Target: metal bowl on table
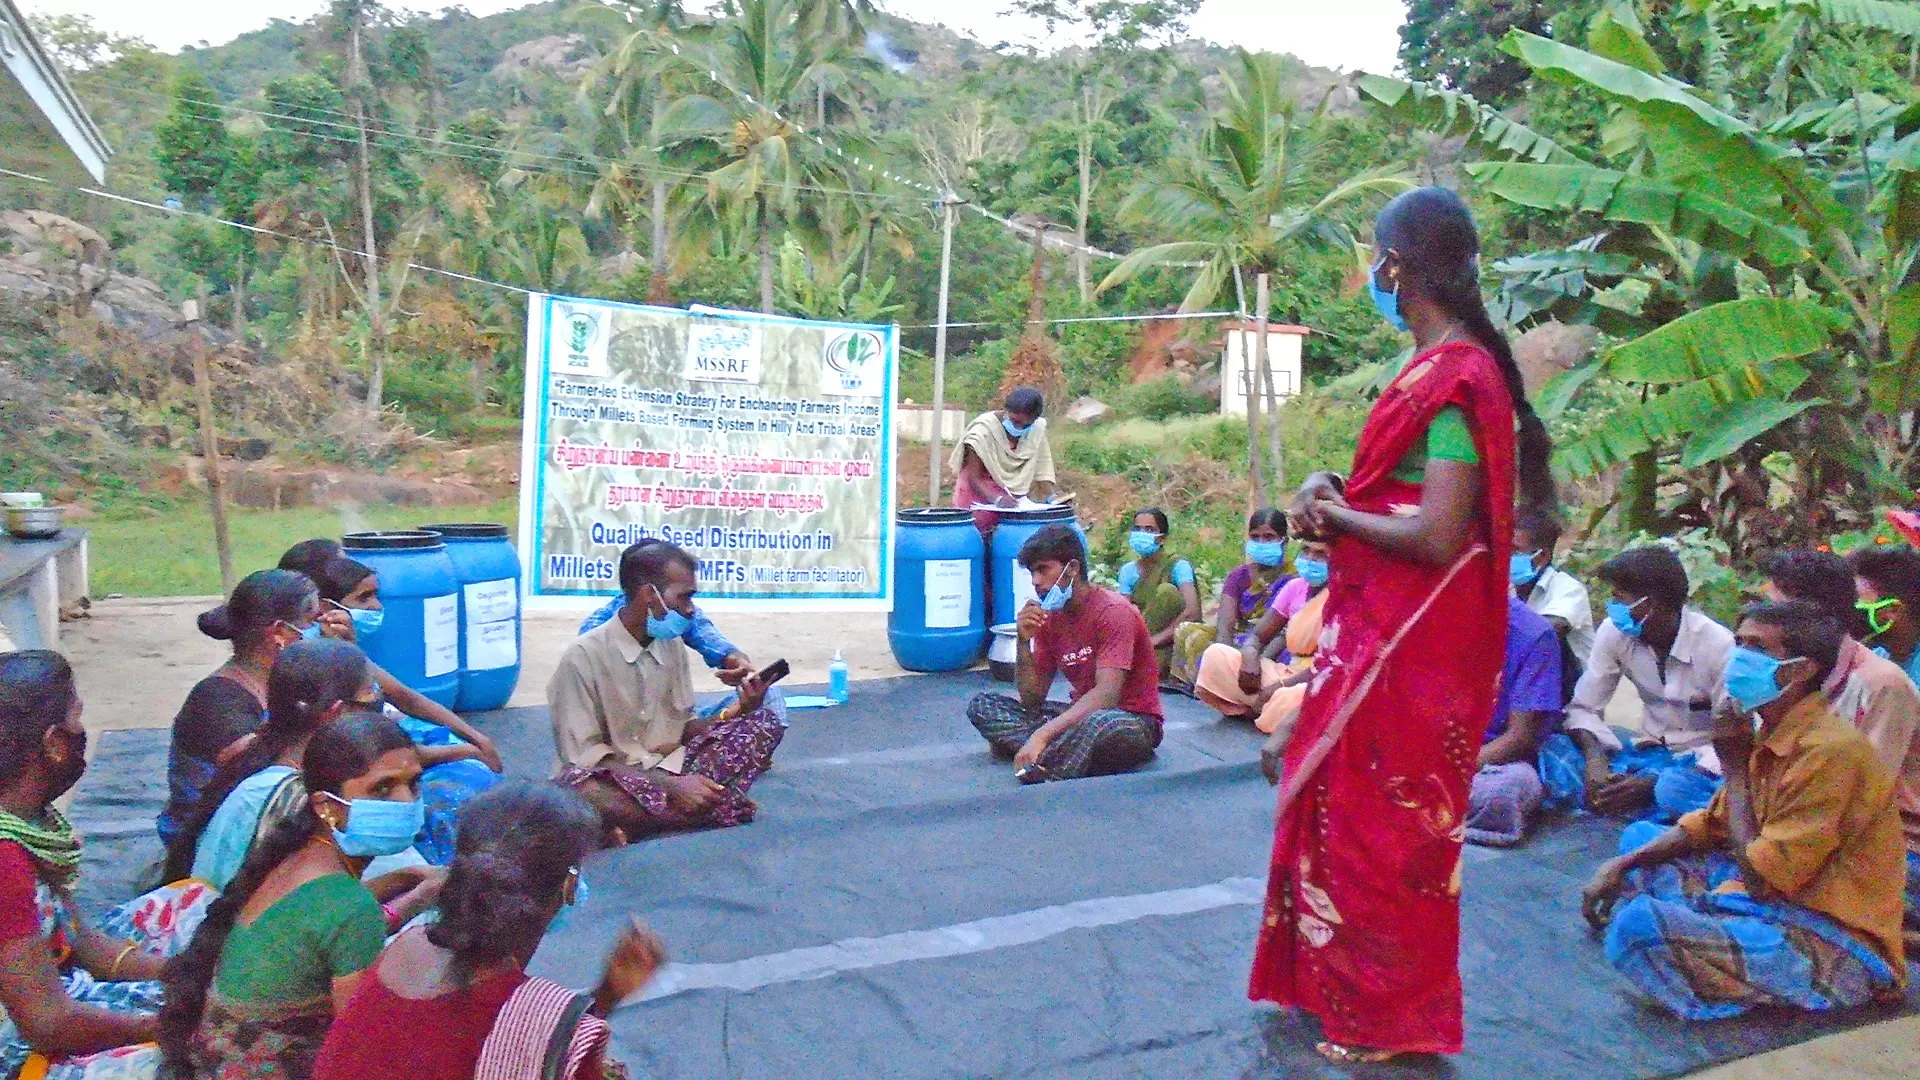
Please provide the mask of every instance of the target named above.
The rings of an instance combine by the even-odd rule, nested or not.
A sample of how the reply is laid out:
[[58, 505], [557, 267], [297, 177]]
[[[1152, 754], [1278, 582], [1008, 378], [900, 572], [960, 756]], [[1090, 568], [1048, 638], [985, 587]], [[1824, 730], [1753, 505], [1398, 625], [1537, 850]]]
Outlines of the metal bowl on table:
[[5, 528], [13, 536], [24, 539], [43, 539], [55, 536], [61, 531], [65, 508], [57, 506], [42, 506], [38, 507], [10, 507], [5, 509]]

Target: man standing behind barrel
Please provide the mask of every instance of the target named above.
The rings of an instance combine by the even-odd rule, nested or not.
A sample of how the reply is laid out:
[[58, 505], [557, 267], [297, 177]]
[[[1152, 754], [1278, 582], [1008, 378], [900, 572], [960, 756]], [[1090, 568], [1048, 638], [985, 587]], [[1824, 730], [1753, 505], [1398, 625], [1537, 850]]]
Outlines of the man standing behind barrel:
[[697, 563], [684, 549], [663, 541], [647, 541], [627, 548], [620, 558], [619, 579], [626, 603], [615, 617], [572, 641], [546, 689], [561, 768], [558, 781], [576, 789], [599, 810], [615, 839], [635, 840], [672, 829], [734, 825], [752, 820], [757, 808], [746, 792], [769, 767], [784, 730], [777, 715], [763, 704], [768, 690], [752, 672], [739, 681], [737, 698], [715, 714], [697, 717], [687, 648], [680, 639], [693, 621]]
[[[1045, 502], [1052, 497], [1056, 479], [1040, 391], [1032, 387], [1019, 387], [1008, 393], [1002, 410], [989, 410], [974, 419], [953, 451], [948, 466], [955, 471], [954, 507], [971, 510], [977, 504], [993, 504], [1004, 509], [1014, 509], [1022, 497]], [[989, 535], [998, 524], [999, 514], [985, 510], [975, 510], [973, 519], [983, 535]]]

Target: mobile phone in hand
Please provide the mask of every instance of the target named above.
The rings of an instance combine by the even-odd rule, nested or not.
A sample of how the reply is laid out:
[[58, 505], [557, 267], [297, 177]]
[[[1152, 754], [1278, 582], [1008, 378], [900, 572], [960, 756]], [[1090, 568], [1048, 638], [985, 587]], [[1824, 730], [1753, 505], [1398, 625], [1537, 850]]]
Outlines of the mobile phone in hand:
[[774, 662], [757, 673], [763, 686], [770, 686], [790, 674], [790, 665], [786, 659], [782, 658]]

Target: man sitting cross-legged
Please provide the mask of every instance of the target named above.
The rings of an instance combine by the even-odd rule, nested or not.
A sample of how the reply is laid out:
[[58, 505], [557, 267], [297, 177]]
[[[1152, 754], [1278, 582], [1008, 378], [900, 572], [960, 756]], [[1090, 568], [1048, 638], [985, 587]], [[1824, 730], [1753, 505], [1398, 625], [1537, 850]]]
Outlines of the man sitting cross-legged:
[[[1019, 614], [1017, 653], [1019, 700], [993, 692], [977, 695], [968, 705], [967, 716], [998, 754], [1013, 757], [1021, 782], [1030, 783], [1116, 773], [1136, 768], [1152, 758], [1162, 736], [1162, 712], [1158, 689], [1158, 661], [1143, 617], [1124, 596], [1089, 583], [1084, 576], [1085, 548], [1079, 536], [1063, 524], [1043, 526], [1022, 545], [1017, 561], [1031, 573], [1038, 600], [1028, 602]], [[1073, 694], [1070, 705], [1045, 700], [1056, 671], [1066, 676]]]
[[630, 840], [676, 828], [735, 825], [752, 820], [757, 808], [746, 791], [769, 767], [784, 730], [776, 713], [763, 705], [768, 690], [752, 672], [740, 678], [737, 697], [717, 713], [697, 717], [687, 647], [680, 639], [691, 622], [697, 563], [685, 550], [664, 541], [647, 541], [623, 551], [618, 578], [627, 602], [615, 618], [575, 639], [565, 651], [546, 691], [562, 768], [558, 780], [577, 789], [599, 810], [610, 831]]
[[1542, 741], [1560, 721], [1565, 704], [1561, 664], [1563, 651], [1554, 626], [1517, 597], [1510, 595], [1504, 663], [1493, 715], [1478, 755], [1479, 768], [1472, 780], [1465, 824], [1466, 839], [1472, 843], [1506, 847], [1520, 842], [1545, 793], [1535, 763]]
[[1907, 977], [1901, 934], [1902, 836], [1893, 797], [1894, 778], [1863, 735], [1833, 713], [1820, 689], [1836, 662], [1844, 636], [1841, 626], [1816, 606], [1791, 602], [1750, 606], [1743, 615], [1725, 678], [1730, 704], [1716, 711], [1712, 731], [1726, 781], [1705, 809], [1688, 813], [1667, 830], [1643, 821], [1626, 828], [1620, 856], [1601, 865], [1584, 896], [1585, 917], [1597, 928], [1604, 927], [1606, 959], [1641, 991], [1688, 1020], [1722, 1018], [1765, 1004], [1819, 1010], [1854, 1006], [1901, 991]]

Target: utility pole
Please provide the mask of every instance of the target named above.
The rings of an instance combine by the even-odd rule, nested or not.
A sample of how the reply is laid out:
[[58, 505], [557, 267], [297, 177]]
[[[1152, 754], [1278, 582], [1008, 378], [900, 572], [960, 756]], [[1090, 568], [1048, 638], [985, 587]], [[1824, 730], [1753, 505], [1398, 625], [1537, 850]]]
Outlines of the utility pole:
[[1277, 395], [1269, 348], [1269, 323], [1270, 285], [1269, 275], [1263, 272], [1257, 277], [1258, 333], [1258, 369], [1264, 385], [1269, 427], [1269, 451], [1273, 461], [1272, 491], [1276, 500], [1284, 497], [1285, 488], [1284, 461], [1279, 413], [1280, 403]]
[[944, 387], [949, 307], [951, 261], [953, 232], [959, 207], [967, 202], [949, 189], [942, 192], [938, 203], [942, 216], [942, 250], [937, 310], [933, 386], [933, 411], [929, 466], [929, 506], [938, 506], [940, 501], [944, 408]]
[[185, 327], [192, 339], [189, 346], [192, 351], [194, 380], [198, 399], [199, 424], [223, 596], [232, 594], [235, 583], [230, 537], [226, 511], [225, 480], [220, 461], [218, 439], [214, 423], [213, 392], [207, 357], [208, 344], [199, 325], [207, 302], [207, 293], [203, 286], [197, 301], [190, 301], [183, 305]]

